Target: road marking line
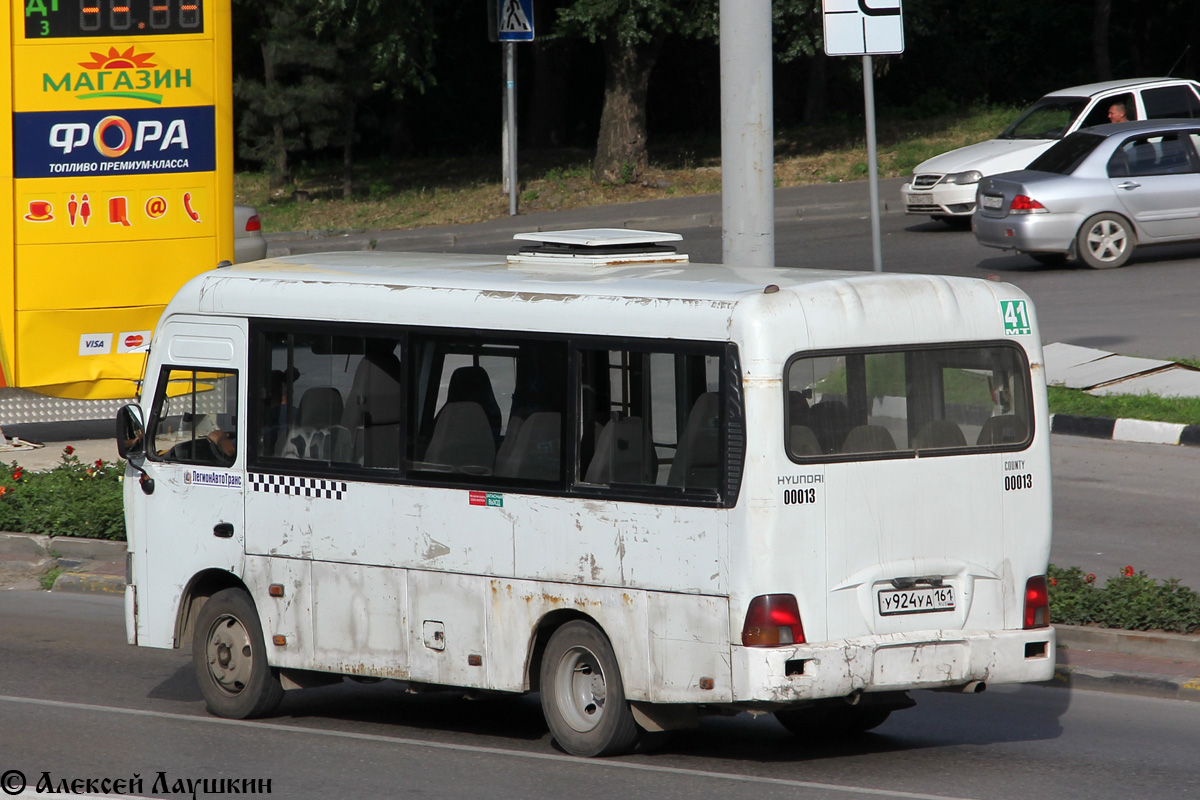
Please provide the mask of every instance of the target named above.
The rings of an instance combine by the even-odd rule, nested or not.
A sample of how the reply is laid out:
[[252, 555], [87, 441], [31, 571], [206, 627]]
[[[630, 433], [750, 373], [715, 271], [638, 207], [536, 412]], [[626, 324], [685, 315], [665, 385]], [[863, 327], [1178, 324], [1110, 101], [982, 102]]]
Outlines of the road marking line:
[[88, 704], [0, 695], [1, 702], [209, 724], [292, 733], [300, 733], [337, 738], [488, 755], [509, 756], [582, 766], [628, 770], [799, 788], [911, 800], [973, 800], [968, 798], [862, 787], [844, 786], [817, 782], [775, 778], [635, 763], [606, 759], [589, 759], [560, 754], [536, 753], [473, 745], [454, 744], [355, 732], [324, 730], [265, 722], [194, 716], [170, 712], [129, 709]]

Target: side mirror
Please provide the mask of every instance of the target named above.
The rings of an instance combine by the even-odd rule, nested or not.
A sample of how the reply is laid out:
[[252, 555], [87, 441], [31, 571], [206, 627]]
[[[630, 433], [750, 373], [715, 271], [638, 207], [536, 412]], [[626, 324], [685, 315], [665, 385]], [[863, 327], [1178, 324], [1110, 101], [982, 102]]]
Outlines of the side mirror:
[[140, 407], [135, 404], [127, 404], [119, 409], [116, 420], [116, 441], [118, 453], [140, 474], [139, 484], [145, 494], [152, 494], [154, 490], [154, 481], [143, 468], [146, 453], [145, 446], [145, 425]]
[[116, 442], [119, 455], [127, 460], [140, 462], [145, 456], [145, 427], [140, 407], [135, 404], [127, 404], [119, 409], [116, 420], [117, 427], [116, 434]]

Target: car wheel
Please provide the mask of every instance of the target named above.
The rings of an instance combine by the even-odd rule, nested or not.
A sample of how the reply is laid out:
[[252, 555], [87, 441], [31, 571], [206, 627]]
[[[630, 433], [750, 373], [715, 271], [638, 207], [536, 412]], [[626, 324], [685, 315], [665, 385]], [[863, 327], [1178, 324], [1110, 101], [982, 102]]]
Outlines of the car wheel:
[[193, 662], [201, 692], [210, 712], [220, 717], [243, 719], [268, 715], [278, 706], [284, 692], [277, 674], [267, 663], [262, 631], [257, 612], [249, 595], [241, 589], [218, 590], [201, 608], [195, 626], [193, 645]]
[[1077, 251], [1080, 259], [1091, 269], [1105, 269], [1122, 267], [1127, 261], [1136, 245], [1136, 238], [1131, 225], [1120, 215], [1109, 213], [1101, 213], [1091, 217], [1081, 227], [1077, 236]]

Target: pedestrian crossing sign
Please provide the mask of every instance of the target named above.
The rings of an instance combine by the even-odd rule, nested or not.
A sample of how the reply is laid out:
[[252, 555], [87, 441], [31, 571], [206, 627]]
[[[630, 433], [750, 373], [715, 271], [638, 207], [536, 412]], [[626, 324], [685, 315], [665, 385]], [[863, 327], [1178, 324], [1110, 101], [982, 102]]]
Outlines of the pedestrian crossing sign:
[[534, 33], [533, 0], [498, 0], [498, 37], [500, 42], [530, 41], [534, 40]]

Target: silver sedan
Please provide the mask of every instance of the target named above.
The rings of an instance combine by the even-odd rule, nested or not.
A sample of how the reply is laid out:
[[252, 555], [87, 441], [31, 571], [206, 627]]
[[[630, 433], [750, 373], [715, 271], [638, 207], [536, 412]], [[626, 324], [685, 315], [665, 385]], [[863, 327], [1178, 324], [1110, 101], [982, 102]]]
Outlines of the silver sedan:
[[1027, 169], [985, 177], [979, 187], [972, 227], [978, 242], [986, 246], [1029, 253], [1038, 262], [1052, 264], [1076, 258], [1095, 270], [1123, 266], [1136, 246], [1200, 239], [1200, 119], [1195, 120], [1145, 121], [1099, 125], [1069, 135], [1033, 161]]

